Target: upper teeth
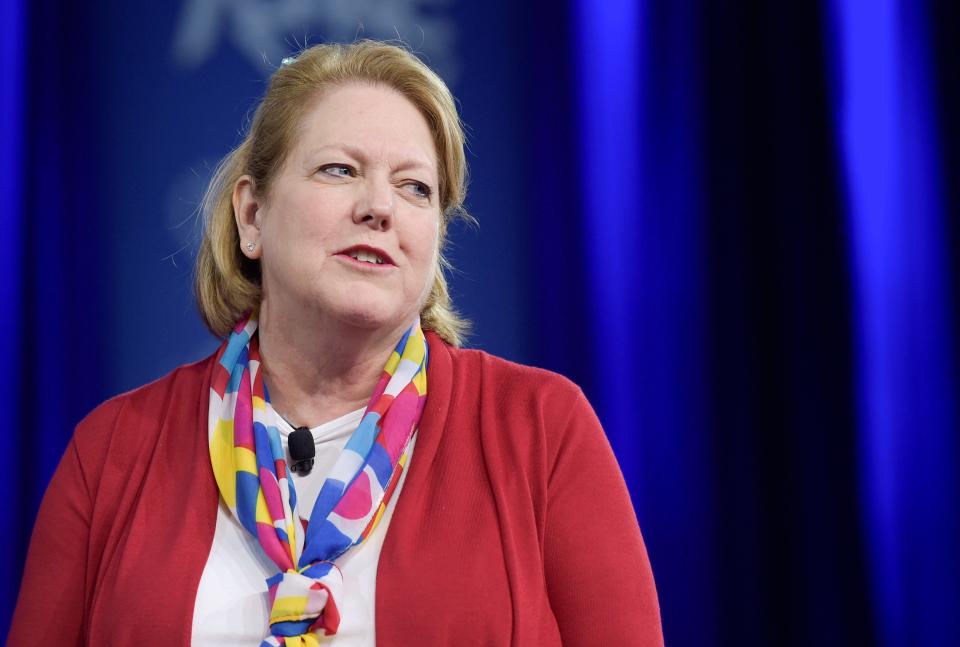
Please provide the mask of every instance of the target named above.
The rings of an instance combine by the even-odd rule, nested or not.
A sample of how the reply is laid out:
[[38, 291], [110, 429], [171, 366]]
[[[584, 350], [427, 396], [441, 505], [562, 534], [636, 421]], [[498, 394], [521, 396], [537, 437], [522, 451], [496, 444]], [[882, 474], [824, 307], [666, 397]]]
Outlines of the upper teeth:
[[372, 252], [364, 250], [354, 250], [349, 252], [349, 255], [353, 258], [365, 262], [379, 264], [383, 263], [379, 256]]

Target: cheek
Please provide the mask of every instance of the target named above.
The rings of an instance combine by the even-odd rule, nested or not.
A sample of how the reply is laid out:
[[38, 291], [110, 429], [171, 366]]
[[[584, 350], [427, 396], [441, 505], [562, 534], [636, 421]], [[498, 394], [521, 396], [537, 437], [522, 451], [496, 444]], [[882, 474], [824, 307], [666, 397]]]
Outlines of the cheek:
[[302, 243], [314, 244], [329, 237], [336, 224], [336, 214], [343, 213], [343, 206], [333, 196], [301, 188], [297, 190], [289, 190], [287, 195], [277, 200], [264, 215], [264, 230], [269, 229], [273, 237], [287, 246]]
[[414, 271], [408, 276], [408, 292], [412, 297], [415, 292], [417, 300], [424, 300], [432, 287], [435, 273], [437, 269], [439, 252], [438, 243], [439, 232], [435, 223], [424, 223], [414, 231], [410, 231], [407, 240], [407, 256]]
[[423, 271], [432, 275], [433, 268], [436, 264], [437, 258], [439, 252], [438, 241], [439, 232], [436, 226], [425, 225], [418, 233], [413, 243], [417, 260]]

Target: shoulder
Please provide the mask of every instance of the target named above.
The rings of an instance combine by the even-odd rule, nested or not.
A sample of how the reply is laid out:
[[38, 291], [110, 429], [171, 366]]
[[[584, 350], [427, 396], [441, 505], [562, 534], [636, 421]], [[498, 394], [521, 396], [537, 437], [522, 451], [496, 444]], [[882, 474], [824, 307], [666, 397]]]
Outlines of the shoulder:
[[603, 469], [616, 469], [608, 441], [596, 414], [579, 386], [566, 377], [548, 370], [521, 364], [478, 350], [439, 346], [431, 344], [431, 353], [436, 349], [437, 362], [431, 354], [431, 368], [438, 366], [438, 389], [442, 402], [433, 405], [445, 425], [443, 433], [450, 444], [460, 447], [478, 447], [489, 471], [511, 470], [509, 478], [504, 474], [502, 478], [529, 488], [539, 503], [545, 505], [549, 484], [556, 478], [559, 483], [575, 472], [578, 464], [600, 465]]
[[193, 410], [199, 397], [206, 396], [203, 389], [208, 383], [214, 355], [198, 361], [178, 367], [167, 374], [147, 384], [113, 397], [98, 406], [79, 422], [74, 432], [73, 441], [82, 455], [89, 452], [99, 453], [103, 447], [115, 444], [115, 435], [138, 436], [149, 435], [150, 428], [158, 428], [169, 412], [179, 410]]
[[580, 387], [563, 375], [541, 368], [522, 364], [494, 355], [482, 350], [447, 347], [450, 353], [455, 383], [474, 388], [480, 387], [487, 398], [491, 398], [498, 403], [513, 403], [562, 405], [584, 399]]
[[562, 443], [570, 428], [585, 423], [603, 435], [592, 408], [578, 385], [558, 373], [508, 360], [481, 350], [451, 347], [430, 334], [430, 351], [431, 385], [436, 384], [443, 403], [438, 405], [438, 412], [460, 425], [480, 430], [481, 435], [493, 434], [507, 438], [509, 442], [551, 449]]

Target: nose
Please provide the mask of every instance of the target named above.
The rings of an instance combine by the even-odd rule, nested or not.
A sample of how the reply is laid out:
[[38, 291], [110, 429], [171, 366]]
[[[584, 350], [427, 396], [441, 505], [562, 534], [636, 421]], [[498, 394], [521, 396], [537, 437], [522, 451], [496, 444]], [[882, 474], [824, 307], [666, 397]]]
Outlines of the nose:
[[364, 223], [373, 229], [380, 231], [386, 231], [392, 226], [394, 217], [394, 194], [390, 183], [387, 179], [369, 178], [363, 185], [362, 194], [357, 202], [353, 218], [355, 223], [360, 224]]

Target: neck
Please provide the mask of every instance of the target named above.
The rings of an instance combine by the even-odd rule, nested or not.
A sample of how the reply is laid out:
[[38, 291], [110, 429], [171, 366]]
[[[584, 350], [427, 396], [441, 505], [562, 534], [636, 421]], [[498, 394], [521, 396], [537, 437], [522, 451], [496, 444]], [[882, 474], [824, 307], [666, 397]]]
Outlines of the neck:
[[320, 313], [299, 312], [297, 318], [285, 318], [264, 298], [259, 312], [258, 331], [263, 370], [273, 408], [293, 425], [313, 427], [365, 406], [395, 345], [408, 327], [409, 323], [394, 330], [376, 330], [357, 328]]

